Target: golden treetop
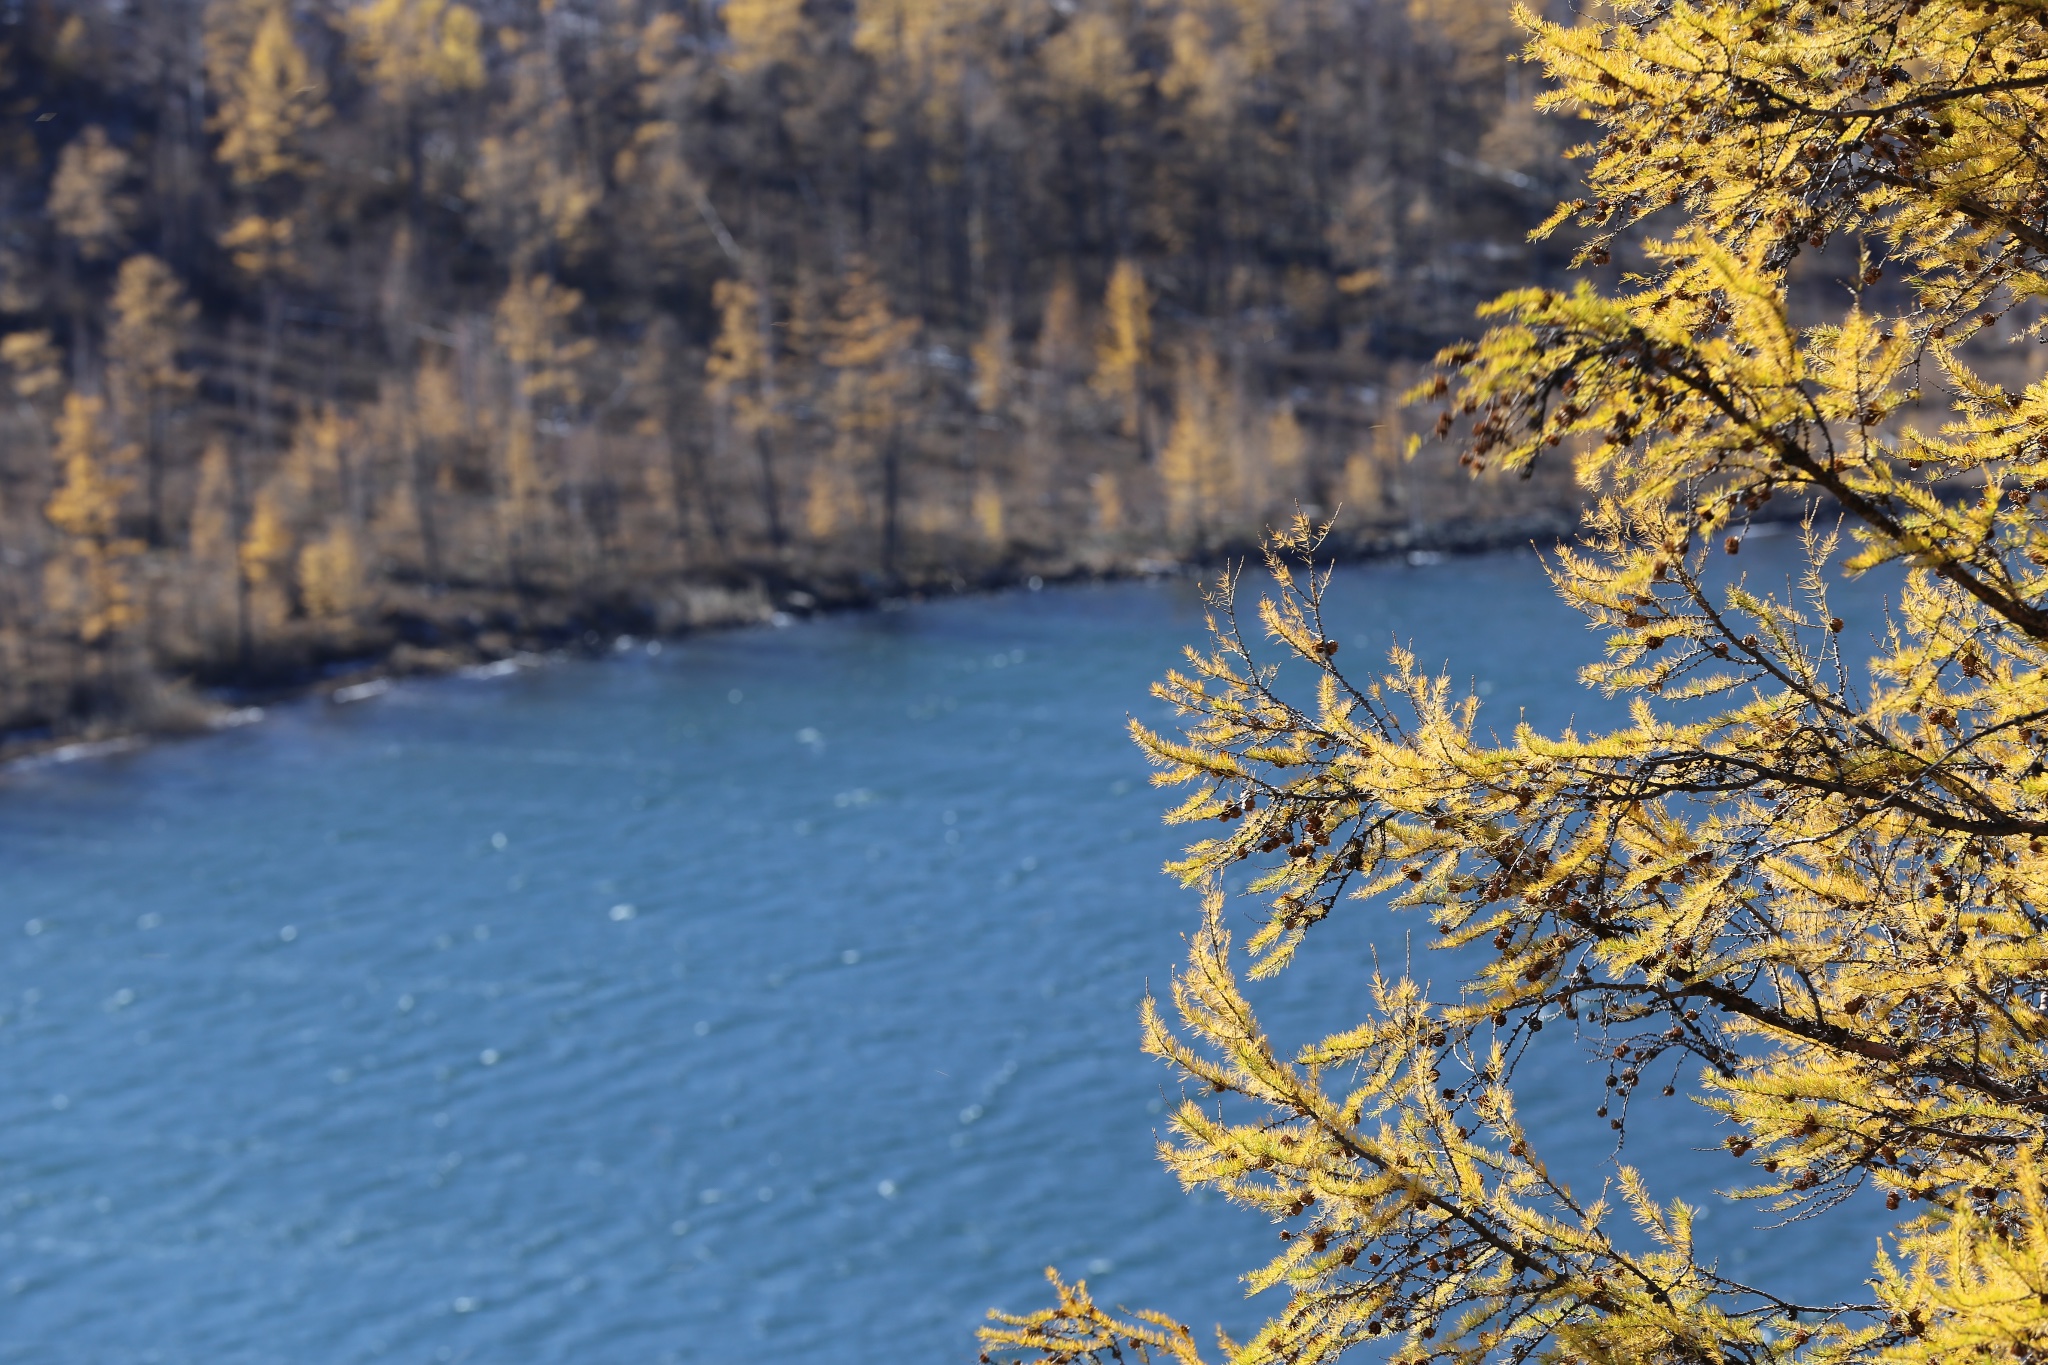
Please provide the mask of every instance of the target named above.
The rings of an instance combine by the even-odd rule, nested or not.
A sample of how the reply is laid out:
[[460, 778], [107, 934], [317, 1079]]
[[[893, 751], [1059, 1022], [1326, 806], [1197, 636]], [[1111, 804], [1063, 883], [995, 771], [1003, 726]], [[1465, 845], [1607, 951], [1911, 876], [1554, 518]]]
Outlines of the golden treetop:
[[399, 105], [418, 98], [479, 89], [486, 78], [481, 46], [481, 22], [473, 8], [446, 0], [372, 0], [347, 14], [348, 25], [370, 77], [387, 100]]
[[93, 124], [63, 149], [52, 181], [47, 207], [51, 220], [86, 260], [97, 259], [110, 254], [119, 244], [137, 207], [134, 197], [121, 189], [133, 170], [128, 152], [110, 142], [103, 128]]
[[219, 108], [212, 125], [222, 134], [217, 154], [241, 186], [257, 185], [281, 176], [303, 174], [313, 169], [301, 146], [305, 134], [324, 123], [329, 115], [324, 82], [294, 36], [289, 8], [283, 0], [215, 0], [208, 10], [208, 69]]
[[140, 253], [124, 261], [117, 274], [112, 295], [106, 349], [114, 383], [137, 390], [164, 394], [190, 391], [197, 376], [179, 365], [179, 352], [184, 340], [183, 334], [197, 316], [197, 305], [190, 300], [177, 276], [159, 257]]
[[572, 319], [584, 300], [580, 291], [560, 285], [547, 275], [536, 275], [514, 280], [501, 300], [495, 320], [494, 337], [517, 372], [521, 393], [535, 402], [580, 403], [584, 387], [579, 368], [595, 349], [593, 340], [573, 333]]

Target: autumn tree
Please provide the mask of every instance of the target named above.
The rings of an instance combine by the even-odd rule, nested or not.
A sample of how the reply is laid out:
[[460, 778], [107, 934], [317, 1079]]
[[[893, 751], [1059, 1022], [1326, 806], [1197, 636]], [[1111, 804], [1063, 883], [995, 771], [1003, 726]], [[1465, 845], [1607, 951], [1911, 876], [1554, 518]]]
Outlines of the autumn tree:
[[[402, 159], [406, 213], [393, 234], [391, 273], [384, 309], [388, 345], [406, 400], [416, 365], [424, 263], [419, 258], [433, 242], [428, 223], [426, 136], [453, 102], [485, 86], [486, 70], [481, 44], [482, 23], [474, 9], [450, 0], [373, 0], [347, 13], [348, 31], [357, 57], [380, 98]], [[408, 429], [405, 449], [410, 498], [426, 573], [434, 581], [440, 577], [433, 516], [420, 478], [419, 453]]]
[[1091, 383], [1097, 393], [1117, 406], [1124, 436], [1143, 440], [1147, 375], [1152, 335], [1150, 290], [1137, 263], [1127, 258], [1118, 261], [1106, 289], [1096, 367]]
[[539, 445], [541, 421], [559, 427], [578, 416], [585, 392], [580, 367], [594, 349], [590, 339], [575, 335], [571, 320], [583, 301], [580, 292], [560, 285], [544, 274], [514, 280], [499, 304], [493, 333], [511, 369], [514, 412], [506, 427], [501, 459], [499, 514], [509, 575], [515, 585], [526, 585], [555, 528], [554, 501], [559, 485], [558, 470]]
[[[637, 429], [649, 442], [644, 483], [661, 523], [680, 551], [692, 536], [688, 504], [693, 504], [720, 555], [730, 551], [723, 497], [712, 481], [706, 443], [687, 431], [678, 325], [670, 318], [660, 318], [649, 329], [629, 377], [637, 396], [641, 415]], [[730, 422], [730, 407], [721, 414]]]
[[124, 261], [117, 275], [110, 306], [106, 341], [108, 385], [116, 413], [143, 451], [148, 535], [153, 542], [164, 538], [163, 496], [167, 431], [173, 407], [193, 391], [198, 375], [181, 363], [181, 350], [198, 311], [169, 267], [153, 255], [139, 254]]
[[133, 449], [115, 445], [106, 429], [104, 400], [75, 393], [68, 394], [56, 423], [55, 455], [60, 481], [43, 508], [49, 524], [63, 539], [61, 552], [46, 566], [45, 599], [54, 616], [107, 667], [106, 652], [136, 622], [137, 610], [133, 567], [142, 546], [123, 532], [123, 502], [133, 483], [126, 473]]
[[18, 399], [36, 409], [49, 410], [64, 394], [64, 357], [47, 330], [15, 331], [0, 338], [0, 364], [5, 366], [10, 376], [10, 387]]
[[869, 464], [879, 484], [881, 561], [884, 571], [895, 570], [899, 548], [904, 454], [903, 443], [904, 409], [917, 381], [910, 348], [921, 326], [915, 317], [899, 317], [891, 306], [886, 287], [866, 261], [851, 264], [830, 331], [830, 342], [820, 359], [835, 373], [831, 404], [837, 441], [827, 467], [847, 480], [832, 492], [851, 497]]
[[576, 259], [590, 247], [593, 215], [605, 193], [577, 127], [576, 109], [563, 88], [563, 76], [551, 46], [524, 42], [516, 31], [507, 31], [503, 40], [513, 44], [516, 55], [506, 99], [495, 121], [496, 130], [481, 141], [469, 191], [480, 204], [482, 222], [515, 274], [525, 274]]
[[325, 84], [297, 40], [286, 0], [213, 0], [207, 11], [207, 53], [210, 81], [219, 102], [215, 125], [222, 136], [216, 153], [240, 186], [259, 186], [282, 177], [303, 175], [311, 169], [303, 140], [330, 117]]
[[[20, 228], [0, 242], [0, 349], [18, 402], [0, 406], [0, 485], [0, 539], [21, 562], [0, 563], [0, 652], [54, 676], [0, 687], [0, 729], [55, 723], [75, 645], [43, 638], [38, 554], [56, 425], [67, 392], [101, 396], [106, 440], [138, 453], [121, 515], [149, 548], [137, 565], [139, 639], [161, 666], [227, 680], [255, 658], [220, 610], [186, 610], [181, 595], [235, 593], [275, 616], [268, 667], [338, 643], [383, 604], [460, 638], [491, 617], [537, 626], [622, 594], [660, 615], [683, 575], [872, 573], [924, 533], [933, 555], [896, 571], [948, 578], [994, 551], [1118, 564], [1165, 519], [1156, 467], [1178, 355], [1198, 333], [1213, 336], [1241, 411], [1224, 448], [1259, 458], [1258, 414], [1295, 388], [1304, 463], [1268, 487], [1235, 470], [1234, 516], [1337, 493], [1352, 370], [1436, 347], [1500, 282], [1553, 270], [1567, 248], [1518, 248], [1527, 203], [1554, 176], [1556, 133], [1520, 108], [1498, 0], [1292, 5], [1269, 0], [1080, 0], [1052, 5], [996, 0], [487, 5], [475, 0], [137, 0], [125, 5], [27, 5], [9, 27], [3, 83], [24, 102], [0, 139]], [[316, 611], [327, 524], [256, 515], [305, 418], [333, 407], [365, 433], [348, 503], [366, 607]], [[582, 392], [571, 404], [526, 394], [492, 335], [506, 283], [545, 277], [581, 290]], [[855, 258], [916, 342], [889, 365], [848, 364], [835, 300]]]
[[[1576, 28], [1522, 14], [1532, 57], [1556, 82], [1543, 104], [1593, 122], [1588, 192], [1550, 220], [1580, 227], [1586, 263], [1641, 253], [1622, 291], [1525, 289], [1493, 304], [1494, 331], [1442, 354], [1440, 432], [1462, 432], [1466, 467], [1515, 473], [1579, 450], [1579, 478], [1601, 493], [1582, 542], [1551, 559], [1559, 593], [1606, 636], [1585, 683], [1629, 704], [1619, 728], [1496, 738], [1477, 701], [1399, 649], [1375, 676], [1346, 676], [1324, 618], [1317, 534], [1300, 523], [1272, 547], [1272, 588], [1245, 620], [1233, 578], [1216, 591], [1213, 647], [1158, 688], [1185, 718], [1178, 736], [1136, 731], [1166, 782], [1193, 788], [1172, 818], [1222, 822], [1175, 866], [1204, 895], [1204, 916], [1168, 1006], [1146, 1003], [1144, 1045], [1193, 1085], [1161, 1150], [1185, 1185], [1214, 1188], [1281, 1225], [1282, 1251], [1248, 1281], [1283, 1298], [1263, 1329], [1221, 1350], [1233, 1362], [1317, 1362], [1375, 1341], [1397, 1361], [1950, 1362], [2048, 1356], [2048, 937], [2048, 781], [2040, 757], [2048, 735], [2048, 529], [2034, 503], [2048, 487], [2048, 383], [1992, 374], [1994, 340], [2034, 335], [2048, 276], [2048, 166], [2034, 133], [2048, 112], [2048, 38], [2038, 6], [1926, 0], [1622, 6]], [[1748, 1283], [1715, 1259], [1688, 1206], [1621, 1164], [1615, 1204], [1561, 1179], [1516, 1111], [1517, 1082], [1530, 1060], [1558, 1049], [1591, 1053], [1581, 1110], [1594, 1139], [1620, 1134], [1661, 1075], [1698, 1106], [1700, 1142], [1721, 1141], [1746, 1199], [1774, 1217], [1827, 1217], [1846, 1201], [1896, 1211], [1864, 1296], [1821, 1301], [1804, 1282]], [[1246, 982], [1283, 971], [1333, 916], [1384, 913], [1428, 921], [1462, 981], [1449, 995], [1387, 968], [1371, 978], [1357, 1026], [1289, 1050], [1263, 1027]], [[1159, 1316], [1117, 1316], [1065, 1285], [1055, 1307], [991, 1328], [990, 1348], [1060, 1361], [1200, 1357], [1192, 1334]], [[1807, 572], [1781, 590], [1739, 574], [1744, 526], [1773, 498], [1804, 505]], [[1840, 279], [1833, 315], [1799, 326], [1789, 312], [1795, 259]], [[1242, 945], [1233, 939], [1221, 873], [1247, 859], [1264, 913]], [[1830, 596], [1841, 575], [1884, 575], [1891, 603], [1884, 619], [1848, 619]]]
[[125, 188], [134, 167], [128, 152], [111, 142], [103, 128], [92, 124], [62, 150], [51, 186], [47, 209], [52, 223], [84, 260], [98, 260], [111, 254], [119, 245], [138, 206], [135, 196]]
[[720, 323], [704, 368], [718, 436], [737, 452], [752, 448], [764, 525], [770, 544], [780, 549], [785, 537], [775, 457], [776, 430], [780, 416], [775, 385], [775, 340], [769, 325], [768, 301], [763, 290], [747, 280], [721, 280], [714, 286], [713, 301]]

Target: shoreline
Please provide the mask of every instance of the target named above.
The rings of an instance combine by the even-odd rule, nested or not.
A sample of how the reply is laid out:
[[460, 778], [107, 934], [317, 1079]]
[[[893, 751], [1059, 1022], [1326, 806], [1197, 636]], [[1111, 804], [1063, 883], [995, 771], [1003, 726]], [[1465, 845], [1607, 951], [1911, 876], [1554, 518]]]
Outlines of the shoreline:
[[[640, 621], [591, 621], [570, 629], [519, 636], [482, 630], [426, 648], [401, 639], [359, 662], [331, 665], [317, 676], [183, 693], [175, 722], [111, 726], [103, 732], [66, 735], [0, 733], [0, 776], [132, 752], [160, 742], [203, 737], [261, 722], [268, 707], [319, 699], [345, 706], [383, 694], [399, 678], [494, 677], [573, 657], [596, 659], [611, 656], [619, 639], [665, 644], [705, 632], [787, 624], [795, 619], [883, 609], [892, 603], [986, 594], [1028, 587], [1183, 576], [1259, 553], [1256, 544], [1220, 546], [1197, 556], [1176, 556], [1163, 551], [1095, 564], [1052, 558], [1018, 560], [1016, 566], [969, 581], [957, 575], [888, 585], [792, 579], [774, 587], [763, 577], [739, 587], [709, 582], [678, 584], [689, 605], [682, 621], [662, 630], [656, 612], [643, 610]], [[1516, 548], [1538, 539], [1570, 541], [1577, 531], [1577, 518], [1549, 512], [1499, 520], [1438, 523], [1340, 538], [1334, 561], [1360, 563], [1423, 555], [1475, 555]]]

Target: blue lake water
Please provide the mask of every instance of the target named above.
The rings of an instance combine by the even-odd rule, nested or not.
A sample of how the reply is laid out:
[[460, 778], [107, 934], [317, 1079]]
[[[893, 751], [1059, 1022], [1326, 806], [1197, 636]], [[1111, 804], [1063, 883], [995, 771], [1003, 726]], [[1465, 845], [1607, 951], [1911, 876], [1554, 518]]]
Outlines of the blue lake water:
[[[1232, 1278], [1279, 1245], [1258, 1216], [1180, 1193], [1151, 1150], [1172, 1081], [1135, 1048], [1138, 998], [1167, 982], [1197, 907], [1157, 871], [1178, 844], [1123, 723], [1164, 718], [1143, 690], [1202, 628], [1192, 588], [1161, 582], [1025, 592], [685, 641], [493, 678], [404, 683], [360, 704], [286, 706], [248, 729], [110, 759], [12, 772], [0, 790], [0, 1360], [104, 1362], [880, 1362], [969, 1360], [984, 1308], [1037, 1306], [1046, 1263], [1086, 1276], [1101, 1296], [1243, 1331], [1262, 1315]], [[1480, 682], [1492, 716], [1556, 725], [1609, 712], [1572, 679], [1597, 640], [1553, 599], [1532, 555], [1347, 571], [1337, 587], [1338, 637], [1357, 666], [1396, 636]], [[1814, 1293], [1855, 1292], [1883, 1217], [1868, 1201], [1831, 1221], [1760, 1233], [1761, 1215], [1711, 1194], [1737, 1173], [1697, 1108], [1648, 1100], [1627, 1151], [1661, 1186], [1708, 1204], [1702, 1237], [1728, 1268]], [[1349, 1023], [1373, 960], [1406, 951], [1408, 921], [1361, 908], [1263, 994], [1283, 1027]], [[1591, 1132], [1600, 1074], [1554, 1029], [1524, 1099], [1537, 1130]], [[1558, 1161], [1587, 1183], [1611, 1173], [1605, 1145]], [[1754, 570], [1790, 564], [1783, 540], [1744, 557]]]

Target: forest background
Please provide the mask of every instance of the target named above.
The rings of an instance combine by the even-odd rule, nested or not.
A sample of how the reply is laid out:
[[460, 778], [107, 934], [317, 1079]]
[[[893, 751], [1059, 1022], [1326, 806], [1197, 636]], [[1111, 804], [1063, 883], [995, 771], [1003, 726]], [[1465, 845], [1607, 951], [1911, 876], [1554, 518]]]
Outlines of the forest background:
[[1570, 245], [1530, 246], [1523, 234], [1569, 191], [1568, 133], [1537, 118], [1501, 0], [363, 0], [10, 0], [0, 30], [0, 730], [18, 737], [200, 722], [192, 687], [285, 685], [363, 668], [431, 669], [622, 629], [657, 630], [1042, 574], [1111, 573], [1243, 547], [1295, 509], [1334, 510], [1352, 542], [1395, 547], [1512, 525], [1569, 524], [1577, 499], [1566, 468], [1509, 484], [1401, 455], [1407, 366], [1470, 327], [1474, 304], [1508, 286], [1559, 277]]

